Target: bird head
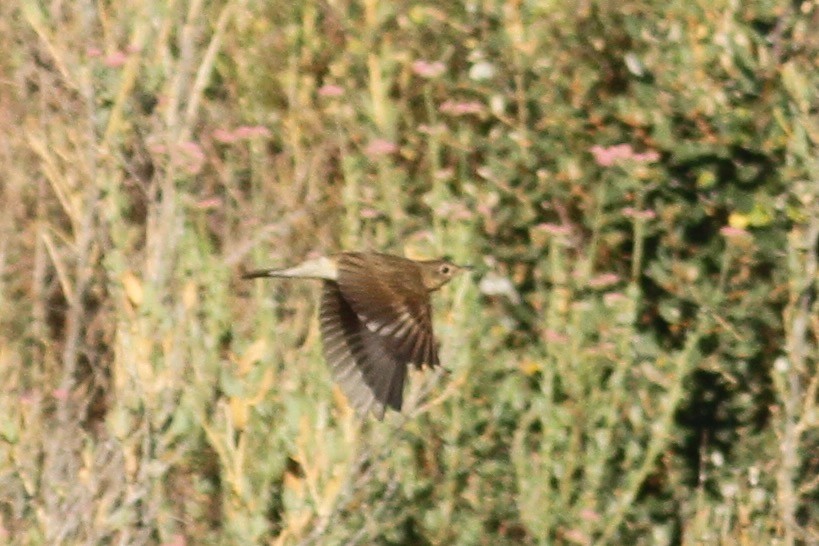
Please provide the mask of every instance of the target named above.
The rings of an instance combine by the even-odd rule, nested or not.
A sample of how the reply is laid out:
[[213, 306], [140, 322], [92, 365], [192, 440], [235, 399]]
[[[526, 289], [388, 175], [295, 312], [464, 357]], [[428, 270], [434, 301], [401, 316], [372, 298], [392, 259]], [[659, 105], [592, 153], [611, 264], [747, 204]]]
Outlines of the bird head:
[[470, 269], [470, 266], [465, 266], [457, 265], [447, 260], [442, 259], [434, 260], [420, 262], [422, 279], [423, 284], [428, 291], [434, 291], [440, 288], [455, 276]]

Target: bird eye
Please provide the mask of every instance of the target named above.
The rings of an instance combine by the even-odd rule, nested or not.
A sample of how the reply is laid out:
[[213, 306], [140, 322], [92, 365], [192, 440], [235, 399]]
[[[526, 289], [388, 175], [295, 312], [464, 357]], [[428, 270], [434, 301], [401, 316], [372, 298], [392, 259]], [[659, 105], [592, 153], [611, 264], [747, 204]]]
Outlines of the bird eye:
[[445, 264], [440, 267], [439, 272], [444, 275], [449, 275], [451, 271], [451, 269], [449, 265]]

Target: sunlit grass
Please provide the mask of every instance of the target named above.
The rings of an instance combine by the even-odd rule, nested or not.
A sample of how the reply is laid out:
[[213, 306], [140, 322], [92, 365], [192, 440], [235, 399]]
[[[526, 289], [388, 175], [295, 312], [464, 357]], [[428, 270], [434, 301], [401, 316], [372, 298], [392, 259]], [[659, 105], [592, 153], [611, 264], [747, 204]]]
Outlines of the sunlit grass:
[[[809, 544], [817, 541], [817, 246], [819, 235], [816, 150], [817, 44], [807, 31], [817, 8], [807, 3], [793, 14], [764, 4], [697, 6], [685, 2], [531, 6], [504, 2], [445, 6], [331, 2], [319, 5], [278, 2], [61, 4], [24, 1], [0, 5], [0, 130], [0, 201], [0, 544]], [[303, 257], [344, 249], [374, 249], [418, 258], [446, 255], [477, 270], [433, 295], [433, 306], [444, 371], [410, 373], [404, 410], [380, 422], [358, 419], [335, 384], [323, 360], [316, 313], [318, 282], [239, 280], [245, 268], [294, 264]]]

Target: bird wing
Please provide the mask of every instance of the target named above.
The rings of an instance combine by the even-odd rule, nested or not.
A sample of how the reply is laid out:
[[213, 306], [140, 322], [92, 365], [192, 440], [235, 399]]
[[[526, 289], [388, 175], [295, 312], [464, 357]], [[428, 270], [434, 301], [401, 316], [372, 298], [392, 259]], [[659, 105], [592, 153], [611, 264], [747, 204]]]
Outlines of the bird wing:
[[320, 320], [324, 354], [335, 378], [354, 408], [363, 416], [371, 411], [381, 421], [388, 406], [400, 411], [402, 404], [403, 388], [406, 372], [406, 363], [401, 361], [385, 342], [383, 337], [371, 331], [361, 319], [344, 296], [338, 284], [325, 280], [321, 299]]
[[407, 259], [380, 254], [366, 253], [344, 253], [338, 261], [338, 285], [341, 292], [367, 330], [380, 339], [384, 348], [400, 362], [406, 365], [412, 363], [420, 368], [424, 364], [434, 367], [439, 364], [438, 349], [433, 332], [431, 307], [428, 292], [422, 282], [420, 271], [415, 263]]

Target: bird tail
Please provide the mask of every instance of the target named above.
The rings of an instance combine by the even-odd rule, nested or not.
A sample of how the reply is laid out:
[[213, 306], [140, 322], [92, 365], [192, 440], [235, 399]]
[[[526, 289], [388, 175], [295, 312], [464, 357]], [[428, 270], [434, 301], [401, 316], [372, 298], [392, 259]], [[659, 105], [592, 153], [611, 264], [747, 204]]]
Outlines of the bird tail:
[[321, 257], [314, 259], [308, 260], [299, 265], [290, 268], [278, 269], [266, 269], [250, 271], [242, 275], [242, 279], [264, 278], [268, 277], [285, 278], [299, 278], [333, 280], [334, 281], [338, 279], [338, 269], [335, 261], [326, 257]]

